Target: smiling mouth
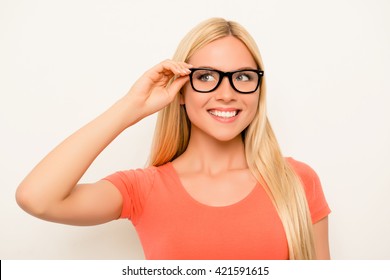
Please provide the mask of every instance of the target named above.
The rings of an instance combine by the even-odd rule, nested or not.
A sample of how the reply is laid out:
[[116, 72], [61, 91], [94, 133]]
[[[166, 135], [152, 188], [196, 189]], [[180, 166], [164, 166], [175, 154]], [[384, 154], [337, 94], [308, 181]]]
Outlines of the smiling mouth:
[[239, 114], [240, 110], [226, 111], [212, 110], [208, 110], [208, 112], [212, 115], [219, 117], [228, 119], [236, 116]]

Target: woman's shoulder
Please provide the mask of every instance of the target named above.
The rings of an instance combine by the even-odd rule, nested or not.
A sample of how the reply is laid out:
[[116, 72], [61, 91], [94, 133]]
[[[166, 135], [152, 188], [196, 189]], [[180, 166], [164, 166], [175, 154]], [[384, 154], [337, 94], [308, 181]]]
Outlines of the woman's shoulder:
[[147, 165], [149, 166], [135, 168], [131, 168], [125, 171], [120, 171], [123, 172], [128, 172], [133, 173], [142, 174], [146, 176], [155, 176], [156, 174], [156, 173], [169, 171], [171, 168], [170, 169], [171, 162], [168, 162], [161, 165], [155, 166], [157, 165]]
[[291, 166], [299, 177], [303, 185], [311, 215], [313, 223], [317, 222], [326, 216], [331, 212], [326, 200], [319, 177], [312, 167], [305, 163], [290, 157], [286, 159]]
[[168, 176], [169, 177], [171, 176], [173, 171], [172, 164], [171, 162], [168, 162], [161, 165], [155, 166], [153, 165], [142, 168], [134, 169], [128, 171], [134, 173], [135, 176], [142, 179], [147, 180], [151, 183], [155, 182], [157, 177], [158, 178], [163, 179]]
[[309, 178], [318, 177], [317, 173], [316, 172], [311, 166], [306, 163], [295, 159], [296, 158], [290, 157], [286, 157], [285, 159], [299, 176], [302, 179], [309, 177]]
[[311, 166], [304, 162], [300, 161], [297, 160], [291, 157], [289, 157], [285, 159], [287, 160], [287, 161], [296, 173], [300, 179], [305, 189], [306, 193], [310, 196], [310, 194], [317, 193], [322, 188], [321, 184], [320, 179], [317, 173]]
[[124, 170], [116, 171], [103, 179], [110, 181], [116, 185], [122, 184], [127, 185], [132, 185], [141, 183], [142, 184], [152, 184], [156, 175], [158, 171], [164, 169], [164, 165], [160, 166], [148, 166], [141, 168], [142, 167], [136, 168], [131, 168]]

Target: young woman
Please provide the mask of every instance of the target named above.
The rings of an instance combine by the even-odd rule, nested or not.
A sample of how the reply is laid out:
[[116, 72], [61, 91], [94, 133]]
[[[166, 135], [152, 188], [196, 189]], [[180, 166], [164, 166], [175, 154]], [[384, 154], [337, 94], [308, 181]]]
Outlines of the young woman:
[[[327, 217], [330, 211], [323, 194], [318, 177], [309, 166], [282, 155], [266, 115], [266, 93], [263, 64], [255, 42], [243, 27], [234, 22], [213, 18], [198, 25], [181, 42], [173, 59], [164, 61], [147, 71], [133, 86], [126, 95], [101, 115], [66, 139], [37, 165], [19, 186], [16, 196], [19, 204], [24, 210], [39, 218], [55, 222], [77, 225], [94, 225], [121, 218], [130, 218], [138, 233], [147, 259], [329, 259], [329, 254]], [[79, 180], [94, 160], [122, 131], [148, 116], [159, 111], [149, 168], [117, 172], [93, 184], [78, 184]]]

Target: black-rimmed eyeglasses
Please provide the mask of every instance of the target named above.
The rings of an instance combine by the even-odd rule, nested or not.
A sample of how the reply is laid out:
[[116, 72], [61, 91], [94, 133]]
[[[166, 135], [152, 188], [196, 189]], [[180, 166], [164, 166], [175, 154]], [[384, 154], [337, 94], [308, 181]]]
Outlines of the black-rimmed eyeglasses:
[[260, 70], [250, 69], [239, 70], [231, 72], [225, 72], [213, 69], [205, 68], [190, 68], [191, 72], [189, 76], [191, 85], [193, 89], [198, 92], [205, 93], [211, 92], [217, 89], [220, 84], [225, 76], [227, 76], [231, 86], [236, 91], [243, 94], [247, 94], [255, 92], [258, 88], [262, 79], [264, 72]]

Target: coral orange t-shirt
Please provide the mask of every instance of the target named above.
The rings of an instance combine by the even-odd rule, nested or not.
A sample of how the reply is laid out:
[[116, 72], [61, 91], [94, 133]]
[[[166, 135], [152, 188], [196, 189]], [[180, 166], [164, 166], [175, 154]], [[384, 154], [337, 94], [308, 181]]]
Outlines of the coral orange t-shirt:
[[[219, 207], [205, 205], [197, 201], [189, 195], [181, 183], [179, 177], [171, 163], [157, 167], [117, 172], [105, 178], [116, 186], [122, 194], [123, 200], [123, 207], [121, 217], [130, 219], [134, 225], [141, 241], [146, 259], [249, 259], [288, 259], [288, 247], [284, 229], [274, 206], [260, 183], [242, 200], [232, 205]], [[312, 222], [315, 223], [328, 215], [330, 210], [324, 196], [322, 188], [317, 174], [307, 165], [289, 158], [290, 162], [303, 182], [311, 214]]]

